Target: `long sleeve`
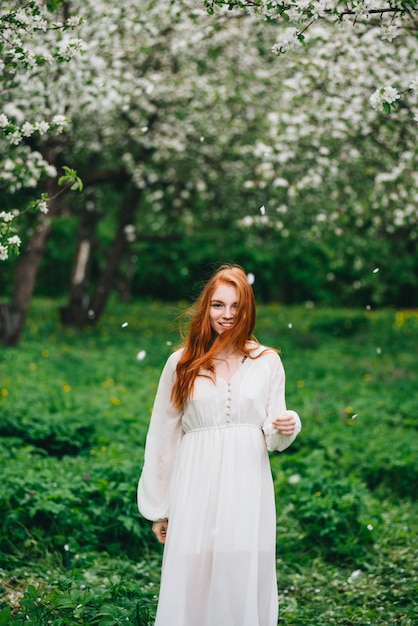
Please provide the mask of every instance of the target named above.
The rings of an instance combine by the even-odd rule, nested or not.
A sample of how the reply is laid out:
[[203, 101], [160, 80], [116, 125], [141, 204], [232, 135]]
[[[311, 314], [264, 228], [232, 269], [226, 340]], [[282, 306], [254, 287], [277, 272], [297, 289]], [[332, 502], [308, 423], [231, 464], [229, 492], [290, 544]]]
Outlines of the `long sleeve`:
[[170, 400], [176, 365], [180, 354], [176, 352], [169, 357], [161, 375], [151, 416], [150, 424], [146, 439], [144, 463], [138, 486], [137, 495], [138, 509], [145, 518], [153, 521], [169, 517], [169, 492], [170, 480], [177, 452], [182, 436], [182, 410], [174, 408]]
[[276, 354], [270, 353], [272, 361], [270, 376], [270, 382], [269, 397], [267, 407], [267, 417], [263, 425], [263, 431], [265, 435], [266, 444], [269, 451], [282, 451], [289, 447], [301, 430], [301, 421], [298, 414], [294, 411], [291, 411], [296, 419], [296, 425], [293, 435], [284, 435], [279, 433], [272, 424], [272, 421], [284, 412], [287, 411], [285, 397], [285, 371], [280, 357]]

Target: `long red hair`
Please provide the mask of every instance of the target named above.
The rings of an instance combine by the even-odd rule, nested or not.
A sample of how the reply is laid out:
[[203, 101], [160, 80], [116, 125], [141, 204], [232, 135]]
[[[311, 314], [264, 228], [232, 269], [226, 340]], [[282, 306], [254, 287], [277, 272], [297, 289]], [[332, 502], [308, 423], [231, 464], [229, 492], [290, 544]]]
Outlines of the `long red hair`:
[[[214, 375], [213, 357], [223, 350], [234, 349], [245, 355], [250, 356], [248, 341], [255, 341], [253, 334], [256, 321], [256, 309], [254, 295], [245, 273], [240, 266], [227, 264], [220, 267], [207, 282], [195, 304], [189, 311], [191, 318], [188, 332], [183, 343], [183, 352], [177, 365], [176, 372], [176, 379], [173, 386], [171, 398], [173, 404], [178, 408], [182, 407], [192, 393], [195, 380], [201, 368], [205, 369]], [[210, 305], [213, 294], [221, 283], [236, 287], [238, 298], [238, 308], [234, 325], [219, 336], [212, 329], [210, 319]]]

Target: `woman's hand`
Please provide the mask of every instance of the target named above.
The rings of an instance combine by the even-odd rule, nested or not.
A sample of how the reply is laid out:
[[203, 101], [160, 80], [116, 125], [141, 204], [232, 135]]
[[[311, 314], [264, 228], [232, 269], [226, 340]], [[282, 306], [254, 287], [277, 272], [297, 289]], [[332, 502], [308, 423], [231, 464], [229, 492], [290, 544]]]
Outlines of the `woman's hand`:
[[289, 410], [284, 412], [272, 421], [273, 426], [280, 434], [287, 435], [292, 435], [294, 432], [296, 424], [296, 420], [295, 416], [294, 411]]
[[168, 524], [168, 519], [163, 519], [165, 520], [160, 520], [153, 522], [152, 526], [152, 530], [156, 536], [157, 540], [161, 543], [164, 544], [166, 540], [166, 536]]

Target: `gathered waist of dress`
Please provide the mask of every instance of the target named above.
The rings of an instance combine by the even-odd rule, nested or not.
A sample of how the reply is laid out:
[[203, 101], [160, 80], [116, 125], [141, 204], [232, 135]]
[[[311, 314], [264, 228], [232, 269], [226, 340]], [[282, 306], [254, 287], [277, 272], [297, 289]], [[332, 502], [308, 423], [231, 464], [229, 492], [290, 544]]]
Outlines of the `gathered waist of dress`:
[[208, 431], [224, 430], [228, 429], [241, 428], [252, 428], [261, 431], [262, 429], [261, 427], [255, 424], [249, 423], [227, 423], [225, 424], [216, 425], [210, 426], [206, 426], [194, 428], [190, 428], [184, 431], [184, 435], [201, 432]]

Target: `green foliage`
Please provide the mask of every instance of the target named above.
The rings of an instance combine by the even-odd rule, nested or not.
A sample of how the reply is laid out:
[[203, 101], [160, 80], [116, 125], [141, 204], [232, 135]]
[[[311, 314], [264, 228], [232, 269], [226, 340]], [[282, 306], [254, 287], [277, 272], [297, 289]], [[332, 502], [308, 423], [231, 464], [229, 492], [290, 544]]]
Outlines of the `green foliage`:
[[[4, 440], [3, 457], [8, 461], [3, 475], [6, 482], [0, 507], [3, 531], [0, 540], [3, 563], [24, 553], [38, 559], [47, 552], [55, 553], [67, 562], [82, 550], [105, 551], [112, 555], [130, 554], [132, 550], [144, 549], [149, 539], [149, 528], [144, 521], [138, 519], [135, 502], [135, 485], [138, 474], [138, 465], [133, 459], [125, 459], [124, 450], [114, 445], [109, 449], [103, 446], [98, 450], [92, 449], [90, 456], [95, 456], [95, 464], [91, 463], [90, 458], [82, 456], [76, 459], [65, 457], [59, 463], [52, 457], [39, 456], [32, 448], [18, 448], [15, 440]], [[14, 468], [18, 464], [25, 468], [24, 474], [16, 474]], [[6, 445], [10, 451], [8, 455], [5, 449]]]
[[76, 454], [87, 447], [92, 446], [95, 428], [93, 423], [86, 424], [86, 416], [83, 411], [77, 416], [75, 411], [67, 411], [71, 416], [69, 420], [64, 411], [45, 415], [41, 412], [42, 408], [38, 406], [24, 406], [17, 410], [15, 408], [12, 413], [6, 409], [0, 419], [0, 436], [21, 439], [21, 445], [28, 444], [46, 451], [49, 455], [59, 456]]
[[58, 180], [58, 185], [63, 185], [68, 186], [72, 191], [77, 190], [81, 192], [83, 189], [83, 183], [81, 179], [77, 174], [75, 170], [70, 168], [67, 166], [63, 166], [64, 173]]
[[[141, 301], [128, 305], [112, 302], [100, 326], [78, 333], [58, 326], [57, 301], [37, 300], [33, 305], [21, 346], [0, 352], [0, 481], [0, 624], [97, 624], [105, 626], [127, 623], [145, 626], [154, 622], [162, 550], [153, 537], [149, 523], [137, 514], [135, 492], [143, 457], [145, 435], [160, 369], [178, 339], [177, 318], [186, 305]], [[270, 455], [277, 499], [277, 563], [282, 623], [287, 625], [412, 626], [416, 623], [418, 578], [415, 553], [418, 535], [416, 489], [418, 474], [416, 424], [417, 351], [411, 349], [418, 337], [417, 311], [366, 311], [268, 305], [259, 307], [256, 334], [261, 342], [280, 348], [287, 374], [287, 405], [300, 411], [303, 423], [302, 434], [286, 453]]]
[[0, 615], [0, 620], [4, 614], [4, 624], [28, 624], [28, 617], [37, 624], [57, 624], [61, 626], [69, 626], [73, 624], [92, 623], [102, 626], [115, 626], [128, 623], [140, 626], [147, 626], [151, 623], [150, 618], [150, 606], [153, 602], [139, 591], [135, 583], [119, 581], [107, 583], [98, 587], [93, 585], [73, 570], [68, 577], [51, 578], [41, 585], [29, 585], [21, 600], [21, 610], [11, 618], [10, 612], [3, 611]]
[[[292, 304], [312, 302], [326, 306], [371, 307], [383, 306], [418, 307], [418, 256], [412, 243], [406, 250], [403, 245], [404, 234], [374, 238], [365, 230], [352, 234], [353, 224], [347, 224], [347, 237], [336, 238], [331, 234], [324, 233], [321, 242], [304, 241], [302, 245], [294, 246], [294, 238], [260, 226], [245, 228], [235, 227], [233, 211], [229, 217], [214, 215], [205, 204], [196, 200], [193, 219], [195, 226], [192, 234], [175, 218], [168, 213], [164, 220], [165, 233], [153, 236], [153, 220], [155, 216], [150, 203], [145, 202], [140, 213], [141, 222], [135, 226], [138, 232], [136, 241], [129, 243], [129, 249], [118, 270], [115, 283], [123, 286], [123, 293], [133, 298], [146, 297], [176, 301], [190, 295], [189, 285], [198, 283], [205, 278], [208, 269], [231, 258], [255, 275], [254, 290], [259, 301]], [[48, 242], [37, 279], [36, 294], [40, 296], [65, 297], [68, 293], [77, 236], [79, 203], [90, 201], [81, 194], [72, 194], [71, 200], [75, 215], [66, 214], [53, 219], [53, 235]], [[99, 220], [90, 269], [91, 295], [104, 263], [103, 252], [110, 249], [116, 227], [114, 209], [120, 205], [121, 195], [108, 184], [105, 189], [94, 193], [94, 204]], [[0, 281], [3, 286], [3, 296], [10, 292], [15, 266], [10, 260], [0, 264]], [[288, 226], [296, 231], [302, 230], [306, 227], [298, 221]], [[365, 315], [359, 312], [358, 324]], [[34, 226], [28, 221], [27, 230]], [[380, 270], [374, 274], [378, 262]], [[353, 240], [348, 247], [347, 239]], [[353, 246], [359, 237], [358, 246]]]
[[298, 522], [303, 534], [301, 542], [307, 549], [314, 547], [322, 557], [328, 560], [348, 561], [352, 563], [361, 562], [364, 557], [368, 555], [369, 547], [375, 540], [376, 528], [381, 520], [378, 501], [373, 499], [364, 484], [354, 475], [342, 475], [333, 463], [327, 462], [321, 450], [316, 450], [301, 459], [294, 467], [300, 474], [300, 480], [287, 495], [294, 506], [293, 515]]

